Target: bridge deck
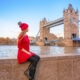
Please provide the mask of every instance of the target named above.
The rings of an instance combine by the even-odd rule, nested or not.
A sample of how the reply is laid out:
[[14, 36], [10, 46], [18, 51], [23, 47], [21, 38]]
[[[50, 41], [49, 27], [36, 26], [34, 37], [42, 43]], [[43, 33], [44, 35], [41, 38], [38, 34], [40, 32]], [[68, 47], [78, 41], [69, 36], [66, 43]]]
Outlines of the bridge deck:
[[52, 27], [60, 25], [64, 23], [64, 21], [63, 17], [61, 18], [60, 18], [54, 21], [51, 21], [44, 25], [43, 27]]

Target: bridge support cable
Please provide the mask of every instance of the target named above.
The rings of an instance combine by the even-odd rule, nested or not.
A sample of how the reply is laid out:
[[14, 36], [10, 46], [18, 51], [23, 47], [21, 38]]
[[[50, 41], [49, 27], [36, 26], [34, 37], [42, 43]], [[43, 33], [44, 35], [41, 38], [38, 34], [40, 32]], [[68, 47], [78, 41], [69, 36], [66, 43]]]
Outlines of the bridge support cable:
[[36, 43], [36, 40], [38, 35], [40, 31], [41, 30], [39, 30], [35, 38], [33, 39], [35, 40], [30, 41], [31, 44]]
[[[79, 25], [76, 21], [71, 18], [70, 19], [72, 22], [73, 23], [77, 26]], [[80, 23], [80, 20], [79, 21]]]

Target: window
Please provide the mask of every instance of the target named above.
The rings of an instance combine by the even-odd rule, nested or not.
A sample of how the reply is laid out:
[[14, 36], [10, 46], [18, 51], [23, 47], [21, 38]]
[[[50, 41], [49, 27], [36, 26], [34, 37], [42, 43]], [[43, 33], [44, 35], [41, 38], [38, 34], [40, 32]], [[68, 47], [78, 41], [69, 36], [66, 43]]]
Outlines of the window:
[[72, 38], [76, 38], [76, 34], [73, 33], [72, 36]]
[[48, 40], [46, 36], [44, 39], [46, 42]]

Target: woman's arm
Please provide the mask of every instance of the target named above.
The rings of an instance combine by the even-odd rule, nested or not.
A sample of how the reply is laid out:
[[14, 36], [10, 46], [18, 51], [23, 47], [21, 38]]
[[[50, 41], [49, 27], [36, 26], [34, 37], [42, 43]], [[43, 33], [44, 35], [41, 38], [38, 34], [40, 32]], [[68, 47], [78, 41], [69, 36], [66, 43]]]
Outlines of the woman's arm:
[[23, 48], [21, 50], [26, 53], [30, 55], [32, 54]]

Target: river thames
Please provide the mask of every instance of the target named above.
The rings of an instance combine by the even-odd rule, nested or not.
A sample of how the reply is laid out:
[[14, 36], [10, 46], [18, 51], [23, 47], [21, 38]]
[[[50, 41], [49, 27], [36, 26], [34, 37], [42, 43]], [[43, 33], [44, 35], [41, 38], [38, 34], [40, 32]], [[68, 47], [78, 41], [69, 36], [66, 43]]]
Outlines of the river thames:
[[[51, 46], [30, 46], [30, 51], [33, 52], [38, 55], [44, 55], [42, 56], [49, 55], [54, 55], [52, 56], [60, 55], [60, 56], [68, 54], [80, 54], [80, 47], [65, 47]], [[16, 45], [15, 46], [13, 45], [8, 46], [10, 45], [1, 45], [0, 48], [0, 58], [17, 58], [17, 55], [18, 49]]]

